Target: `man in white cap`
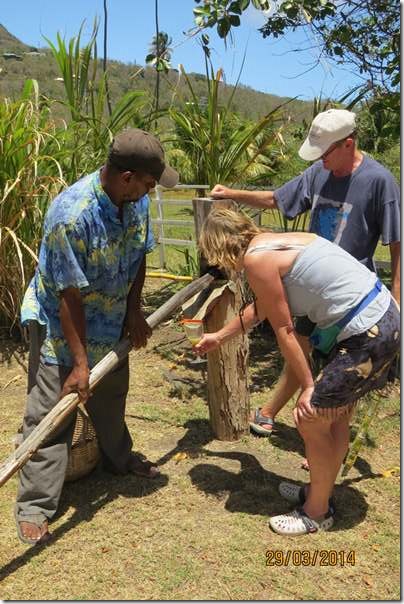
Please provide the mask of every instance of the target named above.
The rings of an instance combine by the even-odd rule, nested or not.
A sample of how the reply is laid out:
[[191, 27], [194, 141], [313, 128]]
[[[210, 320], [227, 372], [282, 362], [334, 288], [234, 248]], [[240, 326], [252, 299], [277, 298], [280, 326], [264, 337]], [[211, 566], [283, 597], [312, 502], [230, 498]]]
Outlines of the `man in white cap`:
[[[150, 478], [158, 476], [158, 467], [132, 451], [132, 440], [125, 422], [125, 408], [129, 382], [128, 359], [123, 360], [96, 388], [89, 399], [89, 370], [113, 348], [123, 335], [128, 335], [135, 349], [144, 346], [152, 333], [141, 310], [141, 294], [145, 277], [145, 255], [153, 249], [154, 241], [150, 226], [148, 193], [157, 183], [173, 188], [178, 182], [178, 173], [166, 164], [163, 150], [158, 140], [147, 132], [137, 129], [128, 129], [115, 137], [104, 166], [65, 189], [51, 203], [46, 215], [37, 269], [25, 295], [21, 311], [22, 323], [29, 327], [30, 339], [28, 396], [23, 425], [23, 438], [27, 437], [62, 396], [77, 391], [87, 409], [95, 428], [105, 467], [116, 474], [131, 473]], [[56, 513], [64, 481], [75, 418], [73, 413], [58, 431], [48, 439], [20, 471], [15, 515], [19, 537], [25, 543], [33, 545], [49, 541], [48, 522]]]
[[[372, 270], [376, 270], [373, 258], [379, 239], [390, 248], [393, 297], [400, 303], [400, 190], [392, 174], [378, 162], [359, 151], [356, 141], [356, 114], [342, 109], [330, 109], [317, 115], [312, 123], [308, 136], [299, 150], [300, 158], [315, 162], [301, 174], [274, 191], [250, 191], [231, 189], [218, 184], [211, 191], [212, 198], [230, 198], [250, 206], [268, 209], [279, 209], [289, 220], [301, 213], [311, 209], [310, 227], [311, 231], [339, 245]], [[298, 385], [286, 365], [270, 402], [253, 413], [250, 424], [252, 430], [259, 434], [271, 434], [275, 416], [298, 389]], [[298, 321], [295, 329], [303, 336], [308, 336], [315, 326]], [[301, 337], [301, 343], [308, 354], [309, 349], [307, 337]]]

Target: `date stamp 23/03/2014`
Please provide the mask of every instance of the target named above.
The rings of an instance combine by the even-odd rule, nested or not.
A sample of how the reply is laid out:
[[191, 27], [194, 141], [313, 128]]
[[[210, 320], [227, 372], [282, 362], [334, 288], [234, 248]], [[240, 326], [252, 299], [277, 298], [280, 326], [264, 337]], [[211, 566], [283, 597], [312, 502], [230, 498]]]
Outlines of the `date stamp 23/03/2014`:
[[355, 566], [356, 558], [354, 550], [347, 551], [341, 550], [284, 550], [266, 550], [266, 566], [316, 566], [317, 563], [320, 566]]

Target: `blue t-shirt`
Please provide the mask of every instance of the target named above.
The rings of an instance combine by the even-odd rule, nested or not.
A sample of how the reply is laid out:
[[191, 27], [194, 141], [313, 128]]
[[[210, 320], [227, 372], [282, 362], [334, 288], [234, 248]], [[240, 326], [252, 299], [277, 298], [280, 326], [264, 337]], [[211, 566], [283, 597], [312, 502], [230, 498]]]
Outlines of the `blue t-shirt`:
[[290, 219], [307, 210], [311, 210], [309, 230], [339, 245], [371, 270], [375, 271], [373, 256], [380, 236], [383, 244], [387, 244], [400, 241], [400, 193], [398, 185], [391, 173], [376, 161], [365, 155], [360, 165], [351, 175], [340, 178], [334, 176], [331, 171], [324, 169], [321, 160], [317, 161], [301, 174], [275, 191], [274, 195], [278, 207], [285, 216]]
[[93, 366], [107, 354], [120, 338], [127, 305], [127, 297], [145, 254], [152, 250], [155, 244], [152, 232], [149, 226], [149, 197], [145, 195], [137, 201], [124, 204], [122, 220], [118, 217], [118, 207], [113, 204], [101, 186], [99, 170], [83, 178], [59, 194], [50, 205], [44, 221], [44, 233], [40, 249], [38, 266], [25, 294], [21, 311], [22, 324], [33, 319], [46, 326], [46, 337], [41, 350], [41, 360], [53, 364], [72, 366], [72, 356], [61, 327], [59, 312], [61, 291], [69, 287], [80, 288], [85, 313], [87, 349], [89, 366]]

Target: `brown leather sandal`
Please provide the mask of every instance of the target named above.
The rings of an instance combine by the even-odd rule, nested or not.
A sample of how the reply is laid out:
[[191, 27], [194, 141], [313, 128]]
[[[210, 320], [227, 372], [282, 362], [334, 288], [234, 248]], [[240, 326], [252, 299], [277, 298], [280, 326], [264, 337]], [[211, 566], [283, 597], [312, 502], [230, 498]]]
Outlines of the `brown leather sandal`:
[[[51, 534], [48, 530], [48, 521], [43, 519], [43, 514], [32, 514], [24, 516], [18, 516], [16, 508], [14, 512], [18, 536], [21, 542], [25, 544], [34, 545], [40, 545], [48, 543], [51, 538]], [[42, 530], [46, 526], [46, 530], [39, 538], [35, 539], [27, 536], [23, 533], [21, 525], [22, 522], [33, 525]]]

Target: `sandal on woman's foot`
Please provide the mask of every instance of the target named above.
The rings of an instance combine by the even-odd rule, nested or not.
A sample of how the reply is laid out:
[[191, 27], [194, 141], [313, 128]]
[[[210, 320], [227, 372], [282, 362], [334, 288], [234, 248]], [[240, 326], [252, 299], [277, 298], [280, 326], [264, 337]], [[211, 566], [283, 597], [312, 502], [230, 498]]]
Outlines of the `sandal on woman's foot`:
[[332, 512], [330, 510], [321, 518], [314, 519], [309, 517], [302, 508], [297, 508], [297, 509], [287, 514], [275, 516], [269, 519], [269, 526], [275, 532], [282, 535], [300, 535], [312, 533], [322, 530], [329, 530], [333, 525], [334, 520]]
[[[47, 543], [51, 538], [51, 534], [48, 530], [48, 523], [46, 519], [44, 520], [43, 514], [33, 514], [25, 516], [18, 516], [15, 510], [15, 517], [18, 536], [21, 542], [25, 544], [34, 545], [41, 545]], [[21, 525], [22, 523], [27, 524], [31, 524], [39, 529], [39, 536], [36, 538], [30, 537], [25, 534]]]
[[[281, 496], [288, 501], [293, 503], [297, 503], [301, 505], [305, 504], [306, 498], [306, 486], [299, 486], [290, 482], [284, 481], [279, 484], [278, 489]], [[329, 508], [332, 514], [336, 513], [335, 512], [335, 503], [332, 497], [329, 500]]]
[[[260, 435], [271, 435], [273, 431], [274, 421], [272, 418], [265, 416], [261, 414], [261, 408], [257, 408], [254, 412], [254, 418], [249, 424], [252, 431]], [[268, 425], [272, 428], [265, 428], [264, 425]]]

